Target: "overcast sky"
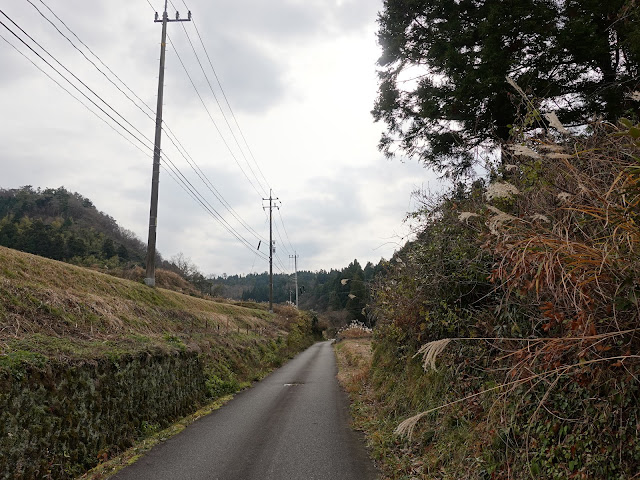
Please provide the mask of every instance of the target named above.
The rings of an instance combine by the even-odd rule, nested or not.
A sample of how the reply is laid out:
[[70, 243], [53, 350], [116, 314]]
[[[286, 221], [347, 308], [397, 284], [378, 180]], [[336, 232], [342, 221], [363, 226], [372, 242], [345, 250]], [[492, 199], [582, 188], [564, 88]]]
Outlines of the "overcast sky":
[[[413, 161], [388, 160], [376, 149], [383, 125], [374, 123], [370, 113], [376, 96], [377, 74], [376, 16], [383, 2], [375, 0], [186, 0], [169, 2], [169, 17], [174, 19], [176, 7], [184, 19], [190, 8], [194, 23], [169, 23], [163, 120], [187, 152], [181, 154], [163, 132], [157, 248], [167, 259], [182, 251], [206, 274], [264, 272], [269, 263], [254, 253], [261, 238], [269, 239], [268, 211], [262, 210], [271, 187], [281, 209], [274, 212], [276, 265], [289, 272], [293, 270], [289, 255], [299, 254], [298, 269], [313, 270], [346, 267], [355, 257], [363, 264], [390, 257], [409, 230], [402, 218], [415, 206], [410, 193], [419, 188], [439, 188], [435, 175]], [[161, 24], [153, 22], [155, 11], [162, 12], [163, 1], [148, 0], [30, 0], [107, 75], [93, 67], [27, 0], [4, 1], [1, 10], [110, 106], [104, 105], [0, 13], [0, 19], [142, 142], [138, 142], [72, 87], [0, 24], [0, 35], [80, 99], [106, 123], [65, 92], [12, 47], [0, 38], [0, 160], [2, 164], [0, 188], [63, 186], [90, 198], [96, 206], [147, 242], [152, 160]], [[171, 177], [167, 162], [171, 160], [205, 199], [251, 247], [247, 247], [217, 221]], [[55, 18], [47, 6], [150, 108], [137, 99]], [[127, 99], [106, 77], [118, 84], [135, 103]], [[186, 160], [193, 160], [201, 171], [199, 177]], [[205, 77], [190, 44], [189, 37], [205, 71]], [[267, 257], [269, 249], [263, 242], [259, 251]], [[204, 52], [195, 26], [207, 48]], [[224, 206], [211, 190], [223, 198]]]

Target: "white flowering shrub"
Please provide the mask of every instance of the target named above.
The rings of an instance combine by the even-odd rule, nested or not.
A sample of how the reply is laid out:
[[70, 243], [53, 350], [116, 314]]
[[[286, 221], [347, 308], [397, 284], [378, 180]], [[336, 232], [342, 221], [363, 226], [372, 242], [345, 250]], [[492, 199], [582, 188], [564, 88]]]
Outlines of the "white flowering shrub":
[[361, 338], [368, 337], [372, 335], [372, 329], [366, 326], [364, 323], [354, 320], [349, 324], [343, 327], [338, 331], [337, 336], [339, 338]]

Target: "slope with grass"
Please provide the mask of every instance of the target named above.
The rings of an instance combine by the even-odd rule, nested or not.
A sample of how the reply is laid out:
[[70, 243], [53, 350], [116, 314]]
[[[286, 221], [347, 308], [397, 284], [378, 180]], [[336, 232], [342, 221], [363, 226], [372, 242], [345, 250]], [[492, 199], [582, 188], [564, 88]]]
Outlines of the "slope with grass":
[[640, 124], [624, 119], [617, 125], [596, 122], [579, 135], [556, 134], [538, 127], [541, 115], [535, 109], [528, 113], [517, 141], [505, 150], [504, 160], [491, 171], [490, 182], [479, 181], [424, 200], [423, 208], [414, 216], [421, 226], [417, 238], [398, 252], [385, 273], [372, 287], [374, 302], [369, 307], [377, 319], [370, 364], [351, 383], [358, 426], [368, 432], [371, 448], [387, 478], [472, 479], [636, 479], [640, 470], [640, 363], [639, 310], [640, 282], [638, 210], [640, 203]]
[[138, 438], [196, 410], [198, 406], [220, 396], [236, 391], [264, 374], [313, 342], [310, 318], [292, 308], [277, 307], [271, 315], [263, 305], [252, 303], [220, 303], [159, 288], [151, 289], [139, 283], [0, 247], [0, 478], [70, 478], [129, 446]]

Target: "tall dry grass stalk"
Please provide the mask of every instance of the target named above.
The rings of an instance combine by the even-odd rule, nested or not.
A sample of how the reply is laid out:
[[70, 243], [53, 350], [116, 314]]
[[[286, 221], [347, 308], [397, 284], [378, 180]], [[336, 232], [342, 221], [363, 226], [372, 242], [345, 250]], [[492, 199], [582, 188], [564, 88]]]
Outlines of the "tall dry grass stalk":
[[556, 375], [561, 375], [573, 369], [582, 368], [586, 366], [614, 360], [620, 361], [629, 360], [636, 360], [640, 359], [640, 355], [625, 355], [613, 357], [589, 360], [574, 364], [559, 367], [508, 382], [489, 388], [480, 391], [456, 400], [422, 412], [408, 418], [399, 424], [394, 431], [394, 434], [406, 437], [411, 440], [417, 424], [425, 417], [430, 414], [442, 409], [453, 406], [498, 390], [512, 389], [520, 385], [547, 378]]
[[444, 339], [438, 340], [430, 342], [422, 346], [414, 356], [413, 358], [421, 355], [422, 357], [424, 370], [427, 371], [430, 369], [437, 370], [435, 363], [437, 357], [446, 347], [450, 343], [451, 339], [446, 338]]

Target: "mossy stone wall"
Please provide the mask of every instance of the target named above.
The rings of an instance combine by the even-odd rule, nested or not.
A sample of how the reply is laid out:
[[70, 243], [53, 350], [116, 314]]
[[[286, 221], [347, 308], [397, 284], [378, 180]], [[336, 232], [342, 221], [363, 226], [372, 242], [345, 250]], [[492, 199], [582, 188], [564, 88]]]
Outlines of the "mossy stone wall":
[[145, 353], [71, 363], [50, 361], [24, 363], [17, 368], [0, 372], [0, 479], [61, 479], [72, 478], [93, 466], [113, 448], [127, 448], [145, 429], [165, 426], [172, 420], [190, 413], [206, 399], [205, 375], [198, 355], [191, 352]]

